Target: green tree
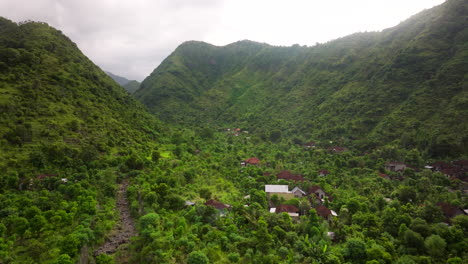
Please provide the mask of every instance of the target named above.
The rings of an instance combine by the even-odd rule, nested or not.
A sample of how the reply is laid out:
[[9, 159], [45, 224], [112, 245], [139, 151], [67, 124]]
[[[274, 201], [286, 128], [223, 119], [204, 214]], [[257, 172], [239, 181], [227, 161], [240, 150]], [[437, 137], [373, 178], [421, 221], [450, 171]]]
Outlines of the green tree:
[[365, 262], [367, 258], [366, 245], [361, 239], [355, 238], [350, 238], [346, 243], [343, 250], [343, 255], [345, 259], [350, 261], [353, 263], [365, 263]]
[[435, 258], [441, 258], [444, 256], [445, 250], [447, 244], [446, 244], [445, 240], [438, 235], [432, 235], [428, 237], [427, 237], [424, 243], [426, 249], [428, 254]]
[[199, 251], [192, 251], [188, 256], [187, 260], [187, 264], [207, 264], [209, 263], [209, 259], [208, 258], [203, 252]]

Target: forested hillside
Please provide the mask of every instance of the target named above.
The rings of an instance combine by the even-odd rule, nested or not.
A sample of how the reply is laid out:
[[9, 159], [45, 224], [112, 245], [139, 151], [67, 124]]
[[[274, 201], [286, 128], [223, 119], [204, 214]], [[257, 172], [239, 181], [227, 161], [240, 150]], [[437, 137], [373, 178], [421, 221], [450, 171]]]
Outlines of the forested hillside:
[[100, 243], [115, 221], [114, 193], [119, 175], [142, 166], [152, 159], [136, 159], [135, 152], [144, 153], [150, 157], [162, 127], [147, 110], [79, 51], [75, 44], [60, 32], [43, 23], [26, 22], [19, 25], [0, 17], [0, 239], [0, 263], [69, 263], [55, 261], [69, 258], [76, 259], [80, 257], [86, 259], [93, 251], [86, 252], [87, 248]]
[[0, 17], [0, 263], [99, 264], [132, 263], [245, 263], [408, 264], [439, 263], [460, 264], [468, 262], [468, 232], [468, 160], [466, 156], [467, 121], [467, 5], [464, 1], [450, 0], [439, 7], [425, 11], [394, 28], [377, 33], [361, 33], [312, 47], [278, 47], [247, 41], [241, 41], [222, 47], [192, 41], [183, 44], [144, 81], [135, 96], [166, 122], [160, 121], [82, 53], [73, 42], [57, 30], [44, 23], [33, 22], [15, 23]]
[[467, 113], [468, 83], [466, 76], [468, 67], [468, 2], [460, 0], [450, 0], [442, 5], [422, 12], [394, 27], [381, 32], [359, 33], [312, 47], [278, 47], [247, 41], [242, 41], [220, 47], [201, 42], [187, 42], [179, 46], [142, 84], [135, 96], [160, 118], [169, 122], [187, 124], [234, 125], [267, 135], [273, 130], [280, 130], [284, 136], [340, 141], [365, 150], [388, 144], [398, 144], [407, 148], [417, 148], [433, 157], [456, 156], [466, 152], [468, 148], [468, 117]]

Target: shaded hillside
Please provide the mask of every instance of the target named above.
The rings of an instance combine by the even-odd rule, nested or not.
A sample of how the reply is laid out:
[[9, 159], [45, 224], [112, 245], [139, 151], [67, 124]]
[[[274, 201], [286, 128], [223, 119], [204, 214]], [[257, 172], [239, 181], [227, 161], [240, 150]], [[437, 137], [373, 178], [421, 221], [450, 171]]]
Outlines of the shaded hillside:
[[178, 47], [143, 83], [134, 96], [146, 105], [159, 117], [167, 121], [188, 124], [212, 123], [217, 125], [232, 124], [265, 134], [273, 130], [280, 130], [284, 135], [339, 140], [349, 145], [368, 148], [386, 144], [395, 143], [409, 148], [417, 147], [435, 156], [458, 155], [468, 147], [467, 106], [468, 94], [466, 74], [468, 70], [468, 2], [459, 0], [450, 0], [440, 6], [424, 11], [393, 28], [378, 32], [354, 34], [331, 42], [310, 47], [277, 47], [245, 41], [219, 47], [199, 42], [187, 42]]
[[119, 76], [107, 71], [105, 73], [108, 75], [115, 81], [120, 85], [123, 86], [130, 82], [130, 80], [129, 80], [124, 77]]
[[120, 85], [127, 91], [130, 93], [134, 93], [139, 88], [140, 84], [138, 81], [134, 80], [129, 80], [124, 77], [119, 76], [114, 74], [110, 72], [106, 72], [107, 76], [108, 75], [115, 81]]
[[134, 80], [130, 81], [127, 84], [123, 85], [124, 89], [130, 93], [132, 94], [133, 93], [137, 90], [139, 89], [140, 85], [140, 83], [138, 81]]
[[104, 236], [113, 226], [115, 202], [114, 196], [117, 177], [133, 169], [142, 168], [148, 161], [138, 158], [133, 152], [151, 148], [159, 138], [160, 125], [141, 103], [130, 97], [128, 93], [81, 53], [75, 44], [60, 32], [43, 23], [28, 22], [19, 25], [0, 17], [0, 245], [0, 263], [73, 263], [80, 259], [81, 263], [87, 263], [92, 252], [91, 248], [102, 241]]

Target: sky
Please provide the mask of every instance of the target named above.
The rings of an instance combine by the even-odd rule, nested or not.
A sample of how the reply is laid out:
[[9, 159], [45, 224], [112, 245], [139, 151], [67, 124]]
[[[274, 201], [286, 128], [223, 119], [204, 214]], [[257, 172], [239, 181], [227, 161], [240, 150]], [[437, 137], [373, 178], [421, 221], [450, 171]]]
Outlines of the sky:
[[129, 79], [143, 80], [147, 76], [184, 41], [193, 40], [203, 41], [220, 46], [246, 39], [275, 45], [288, 46], [295, 44], [311, 46], [358, 32], [377, 31], [394, 26], [420, 11], [441, 4], [445, 0], [0, 0], [0, 15], [16, 22], [28, 20], [45, 22], [61, 31], [77, 44], [81, 51], [102, 69]]

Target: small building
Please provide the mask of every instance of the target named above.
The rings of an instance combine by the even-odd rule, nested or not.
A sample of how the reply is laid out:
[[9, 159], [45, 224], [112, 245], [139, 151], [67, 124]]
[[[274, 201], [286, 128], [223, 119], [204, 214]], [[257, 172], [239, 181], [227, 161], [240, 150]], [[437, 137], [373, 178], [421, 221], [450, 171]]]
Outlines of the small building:
[[296, 206], [292, 205], [289, 205], [284, 204], [277, 206], [275, 212], [277, 214], [285, 212], [286, 213], [292, 217], [299, 217], [299, 210]]
[[306, 192], [305, 192], [301, 189], [299, 187], [295, 187], [291, 192], [293, 193], [295, 197], [302, 198], [300, 197], [306, 196]]
[[332, 146], [334, 147], [330, 147], [326, 149], [328, 150], [335, 153], [341, 153], [347, 151], [347, 148], [346, 147], [338, 146]]
[[389, 175], [382, 173], [378, 173], [379, 177], [380, 177], [384, 179], [388, 179], [386, 180], [390, 179]]
[[295, 197], [293, 193], [289, 191], [289, 186], [287, 185], [265, 185], [265, 191], [268, 197], [269, 198], [274, 195], [276, 195], [280, 197], [282, 197], [286, 200], [288, 200]]
[[[252, 165], [259, 166], [260, 162], [260, 160], [259, 159], [255, 157], [250, 157], [252, 158], [249, 158], [244, 161], [242, 162], [244, 162], [244, 166], [248, 165]], [[241, 164], [242, 166], [242, 163]]]
[[331, 210], [323, 205], [319, 205], [314, 209], [316, 210], [318, 215], [322, 217], [328, 221], [331, 221], [333, 217], [334, 217], [338, 216], [336, 212], [332, 210]]
[[306, 181], [306, 179], [301, 175], [297, 174], [293, 174], [290, 172], [286, 170], [284, 170], [277, 174], [277, 179], [279, 180], [283, 179], [289, 181], [296, 181], [294, 182], [302, 181]]
[[215, 200], [212, 199], [206, 202], [205, 203], [206, 206], [210, 206], [215, 208], [219, 210], [225, 210], [230, 208], [231, 206], [229, 204], [225, 204]]
[[331, 173], [327, 170], [325, 169], [323, 169], [318, 171], [319, 175], [319, 176], [324, 177], [322, 176], [326, 176]]
[[461, 169], [468, 170], [468, 160], [456, 160], [458, 161], [454, 161], [452, 164], [456, 167]]
[[315, 148], [316, 146], [316, 142], [312, 141], [311, 141], [309, 142], [308, 142], [304, 144], [303, 143], [303, 147], [307, 149], [311, 148]]
[[459, 215], [466, 215], [465, 211], [458, 207], [444, 202], [440, 202], [436, 205], [439, 206], [442, 212], [445, 217], [445, 222], [447, 223], [451, 223], [451, 218], [453, 218]]
[[189, 207], [190, 206], [194, 206], [195, 204], [196, 203], [189, 200], [186, 200], [185, 202], [185, 206]]
[[389, 171], [396, 172], [402, 171], [406, 169], [407, 167], [408, 166], [404, 163], [400, 162], [387, 162], [385, 165], [385, 169]]
[[307, 193], [309, 195], [313, 194], [314, 195], [321, 200], [322, 200], [327, 196], [326, 192], [323, 191], [320, 186], [310, 186]]

